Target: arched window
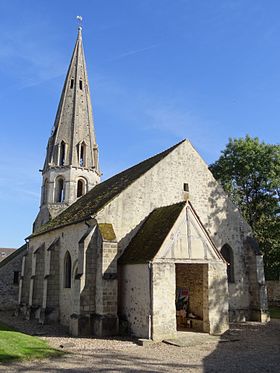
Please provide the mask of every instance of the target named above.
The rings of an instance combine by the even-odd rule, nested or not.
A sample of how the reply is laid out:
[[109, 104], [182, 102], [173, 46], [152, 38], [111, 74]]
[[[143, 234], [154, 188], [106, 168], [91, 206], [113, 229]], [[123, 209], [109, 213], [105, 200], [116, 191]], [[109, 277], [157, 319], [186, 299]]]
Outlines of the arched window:
[[49, 180], [45, 179], [43, 189], [43, 204], [46, 204], [48, 200], [48, 181]]
[[56, 202], [60, 203], [64, 201], [65, 195], [65, 186], [64, 179], [62, 177], [58, 177], [56, 180], [55, 185], [55, 202]]
[[61, 141], [60, 148], [59, 166], [63, 166], [65, 163], [66, 147], [66, 145], [64, 141]]
[[79, 164], [81, 167], [85, 167], [86, 163], [86, 144], [83, 142], [80, 146], [80, 151]]
[[68, 250], [65, 255], [64, 262], [64, 287], [67, 288], [71, 288], [71, 275], [72, 277], [71, 270], [72, 266], [71, 261], [71, 256]]
[[224, 258], [227, 262], [228, 263], [227, 270], [227, 274], [229, 284], [234, 282], [234, 261], [232, 248], [227, 244], [226, 244], [222, 246], [221, 253]]
[[79, 179], [77, 183], [77, 198], [78, 198], [85, 194], [86, 192], [86, 181], [82, 179]]

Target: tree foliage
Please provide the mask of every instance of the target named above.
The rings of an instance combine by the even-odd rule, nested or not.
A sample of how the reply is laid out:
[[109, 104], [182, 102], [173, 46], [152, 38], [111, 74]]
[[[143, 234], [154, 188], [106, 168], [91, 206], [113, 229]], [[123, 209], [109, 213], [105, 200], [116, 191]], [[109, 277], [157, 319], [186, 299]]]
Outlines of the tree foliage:
[[280, 184], [280, 146], [260, 142], [258, 138], [252, 138], [248, 135], [244, 138], [230, 139], [218, 160], [209, 167], [216, 179], [220, 181], [224, 188], [229, 194], [234, 203], [238, 206], [245, 218], [251, 226], [264, 254], [264, 258], [266, 275], [268, 279], [279, 279], [280, 275]]

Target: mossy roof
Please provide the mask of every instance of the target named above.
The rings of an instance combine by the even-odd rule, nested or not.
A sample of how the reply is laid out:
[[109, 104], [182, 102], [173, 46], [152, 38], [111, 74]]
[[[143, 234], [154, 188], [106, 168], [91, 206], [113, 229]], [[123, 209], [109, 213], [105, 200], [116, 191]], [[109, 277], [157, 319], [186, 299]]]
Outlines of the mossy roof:
[[24, 251], [25, 250], [27, 249], [27, 244], [24, 244], [24, 245], [14, 251], [4, 259], [0, 262], [0, 268], [4, 266], [14, 258]]
[[136, 180], [169, 154], [183, 142], [186, 140], [184, 140], [162, 152], [124, 171], [97, 185], [86, 194], [70, 206], [59, 215], [42, 226], [34, 233], [29, 238], [39, 235], [52, 230], [88, 219], [95, 214], [130, 185]]
[[141, 264], [149, 262], [155, 257], [168, 234], [175, 223], [186, 203], [185, 201], [168, 206], [155, 209], [147, 218], [144, 222], [142, 226], [133, 238], [119, 259], [119, 264]]
[[116, 237], [112, 224], [104, 223], [99, 223], [98, 226], [103, 239], [107, 241], [115, 241], [116, 239]]

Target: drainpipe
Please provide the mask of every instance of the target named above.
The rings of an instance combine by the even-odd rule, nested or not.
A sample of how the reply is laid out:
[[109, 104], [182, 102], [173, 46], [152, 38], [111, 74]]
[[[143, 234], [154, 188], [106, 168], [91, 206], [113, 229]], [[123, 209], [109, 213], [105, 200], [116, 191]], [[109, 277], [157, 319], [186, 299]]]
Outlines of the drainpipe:
[[153, 289], [152, 285], [153, 271], [152, 263], [150, 260], [148, 264], [149, 272], [149, 287], [150, 303], [150, 307], [148, 319], [149, 325], [148, 323], [149, 333], [149, 339], [152, 339], [153, 337], [153, 326], [152, 324], [153, 320], [152, 316], [153, 312]]

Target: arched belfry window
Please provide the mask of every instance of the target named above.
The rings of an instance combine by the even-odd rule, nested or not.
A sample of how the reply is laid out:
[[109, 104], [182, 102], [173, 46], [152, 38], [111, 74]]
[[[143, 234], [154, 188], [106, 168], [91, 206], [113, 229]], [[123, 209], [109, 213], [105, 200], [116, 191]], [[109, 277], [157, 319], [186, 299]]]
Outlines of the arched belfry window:
[[224, 258], [227, 262], [228, 263], [227, 268], [227, 274], [229, 284], [234, 282], [234, 260], [232, 248], [227, 244], [226, 244], [222, 246], [221, 253]]
[[67, 288], [71, 288], [71, 277], [72, 275], [71, 270], [72, 266], [71, 261], [71, 256], [68, 250], [65, 255], [64, 262], [64, 287]]
[[55, 185], [55, 202], [59, 202], [58, 203], [64, 202], [65, 196], [65, 183], [63, 178], [62, 177], [58, 177], [56, 180]]
[[77, 184], [77, 198], [81, 197], [83, 195], [87, 192], [87, 184], [85, 180], [83, 179], [78, 179]]
[[61, 166], [65, 165], [66, 149], [66, 145], [64, 141], [61, 141], [60, 147], [59, 162], [59, 166]]

